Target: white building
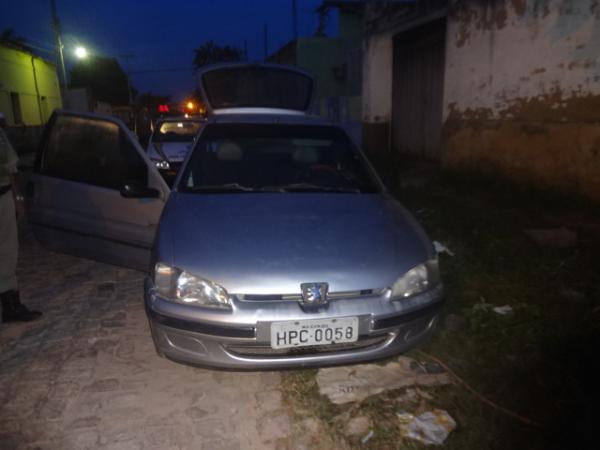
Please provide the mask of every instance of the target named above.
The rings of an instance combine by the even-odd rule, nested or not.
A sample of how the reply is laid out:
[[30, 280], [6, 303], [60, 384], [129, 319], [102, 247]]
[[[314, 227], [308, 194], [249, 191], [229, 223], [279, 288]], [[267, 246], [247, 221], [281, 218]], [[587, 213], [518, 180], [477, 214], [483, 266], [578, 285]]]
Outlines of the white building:
[[521, 181], [600, 199], [600, 4], [592, 0], [418, 0], [409, 4], [396, 2], [367, 4], [365, 15], [363, 86], [363, 143], [370, 152], [392, 151], [413, 154], [440, 161], [445, 167], [474, 169], [498, 174]]

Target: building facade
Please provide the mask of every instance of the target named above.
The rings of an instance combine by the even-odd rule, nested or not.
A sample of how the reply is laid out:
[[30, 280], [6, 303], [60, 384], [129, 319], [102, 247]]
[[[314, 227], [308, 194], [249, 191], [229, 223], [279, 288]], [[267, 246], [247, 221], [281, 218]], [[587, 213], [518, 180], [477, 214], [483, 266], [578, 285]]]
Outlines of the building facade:
[[520, 181], [600, 199], [600, 6], [595, 0], [419, 0], [411, 4], [374, 4], [367, 6], [365, 17], [362, 117], [364, 146], [372, 152], [390, 151], [413, 154], [438, 161], [447, 167], [494, 173]]
[[62, 107], [62, 103], [58, 78], [55, 65], [14, 45], [0, 43], [0, 110], [5, 116], [10, 126], [36, 126], [43, 125], [48, 119], [54, 109]]
[[316, 81], [312, 113], [326, 117], [344, 126], [354, 139], [360, 140], [361, 120], [362, 56], [362, 23], [363, 7], [359, 5], [344, 6], [342, 2], [325, 1], [325, 6], [339, 9], [339, 31], [337, 36], [317, 36], [299, 37], [279, 49], [267, 59], [271, 62], [295, 65], [308, 71], [315, 77]]

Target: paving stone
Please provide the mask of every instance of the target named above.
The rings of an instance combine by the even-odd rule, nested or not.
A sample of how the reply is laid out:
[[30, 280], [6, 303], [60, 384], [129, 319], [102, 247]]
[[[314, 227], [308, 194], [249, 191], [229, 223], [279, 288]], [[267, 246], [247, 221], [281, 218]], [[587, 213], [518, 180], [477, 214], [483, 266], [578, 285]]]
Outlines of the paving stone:
[[145, 380], [122, 380], [121, 383], [121, 389], [124, 390], [132, 390], [137, 391], [135, 390], [145, 391], [149, 383]]
[[50, 420], [50, 421], [63, 419], [61, 418], [67, 406], [67, 399], [61, 398], [55, 398], [51, 399], [47, 398], [45, 400], [41, 401], [38, 405], [36, 413], [36, 417], [45, 420]]
[[28, 233], [21, 233], [22, 242], [18, 272], [22, 296], [27, 304], [44, 311], [44, 319], [30, 324], [0, 324], [0, 449], [84, 450], [89, 449], [208, 449], [213, 450], [270, 449], [291, 438], [289, 418], [283, 407], [279, 390], [280, 376], [277, 372], [240, 373], [215, 371], [180, 365], [156, 356], [150, 335], [143, 302], [143, 273], [49, 252], [40, 248]]
[[209, 412], [199, 407], [190, 407], [192, 408], [188, 408], [185, 412], [192, 420], [199, 420], [207, 416], [208, 416]]
[[[46, 388], [37, 386], [30, 386], [27, 388], [21, 388], [13, 391], [4, 399], [4, 403], [0, 408], [0, 417], [20, 418], [29, 417], [34, 415], [39, 404], [47, 399], [48, 389]], [[2, 431], [1, 426], [0, 431]]]
[[101, 422], [100, 417], [96, 416], [87, 416], [78, 418], [72, 422], [69, 426], [69, 428], [73, 429], [88, 428], [92, 428], [98, 426]]
[[235, 442], [220, 440], [212, 440], [207, 442], [203, 443], [201, 449], [204, 450], [239, 450], [243, 448], [239, 442]]
[[183, 429], [176, 429], [172, 427], [147, 427], [143, 429], [144, 435], [144, 440], [147, 448], [154, 448], [158, 449], [171, 448], [180, 448], [188, 444], [193, 438], [193, 434], [191, 430]]
[[83, 392], [103, 392], [112, 391], [116, 390], [119, 386], [119, 380], [113, 378], [108, 379], [98, 380], [89, 385], [83, 387]]
[[271, 411], [279, 409], [282, 407], [282, 403], [281, 392], [278, 390], [270, 390], [268, 391], [257, 392], [255, 396], [258, 403], [264, 411]]
[[110, 329], [117, 328], [124, 328], [125, 324], [125, 322], [116, 320], [112, 320], [108, 319], [106, 320], [102, 320], [101, 322], [101, 326], [105, 328], [112, 328]]
[[78, 383], [84, 383], [89, 381], [93, 376], [94, 371], [93, 368], [74, 368], [64, 369], [64, 367], [60, 374], [60, 379], [63, 381], [68, 381]]
[[111, 442], [109, 446], [108, 447], [112, 450], [140, 450], [144, 449], [144, 444], [143, 442], [131, 440], [132, 441], [118, 442]]
[[81, 449], [79, 450], [96, 449], [99, 443], [100, 435], [97, 431], [91, 430], [75, 430], [74, 432], [66, 434], [64, 440], [65, 449]]
[[194, 430], [196, 435], [204, 439], [209, 440], [219, 438], [223, 438], [227, 436], [227, 431], [225, 425], [225, 421], [221, 419], [207, 418], [194, 424]]
[[115, 339], [95, 338], [91, 338], [87, 340], [87, 344], [91, 345], [94, 350], [99, 351], [112, 352], [119, 344], [119, 340]]
[[263, 436], [269, 436], [271, 440], [274, 440], [287, 437], [291, 433], [289, 417], [282, 411], [278, 411], [267, 416], [263, 416], [258, 423], [258, 432]]
[[20, 444], [23, 440], [23, 436], [18, 432], [14, 433], [6, 432], [4, 433], [0, 432], [0, 450], [12, 450], [18, 448]]

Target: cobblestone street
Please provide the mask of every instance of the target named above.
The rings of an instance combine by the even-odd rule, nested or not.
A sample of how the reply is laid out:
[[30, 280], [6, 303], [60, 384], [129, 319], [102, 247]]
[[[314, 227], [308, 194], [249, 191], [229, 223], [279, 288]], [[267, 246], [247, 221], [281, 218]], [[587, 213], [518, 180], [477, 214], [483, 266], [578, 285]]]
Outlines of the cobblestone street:
[[23, 234], [18, 274], [23, 302], [45, 314], [40, 321], [27, 324], [0, 324], [0, 449], [214, 449], [282, 448], [289, 442], [290, 426], [287, 414], [282, 408], [279, 373], [263, 372], [240, 373], [206, 370], [177, 364], [156, 355], [147, 325], [142, 298], [142, 273], [47, 251], [39, 247], [30, 234]]

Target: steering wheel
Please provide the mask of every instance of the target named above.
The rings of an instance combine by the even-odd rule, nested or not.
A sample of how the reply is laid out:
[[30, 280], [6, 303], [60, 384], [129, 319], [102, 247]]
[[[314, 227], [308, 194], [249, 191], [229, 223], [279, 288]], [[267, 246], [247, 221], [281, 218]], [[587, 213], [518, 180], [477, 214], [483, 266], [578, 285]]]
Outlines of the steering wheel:
[[314, 164], [310, 166], [309, 165], [309, 170], [312, 171], [317, 171], [328, 172], [334, 174], [338, 174], [337, 170], [335, 168], [328, 165], [322, 164]]
[[323, 164], [312, 164], [297, 174], [295, 178], [296, 182], [307, 182], [320, 184], [324, 182], [327, 184], [334, 183], [338, 180], [341, 175], [334, 167]]

